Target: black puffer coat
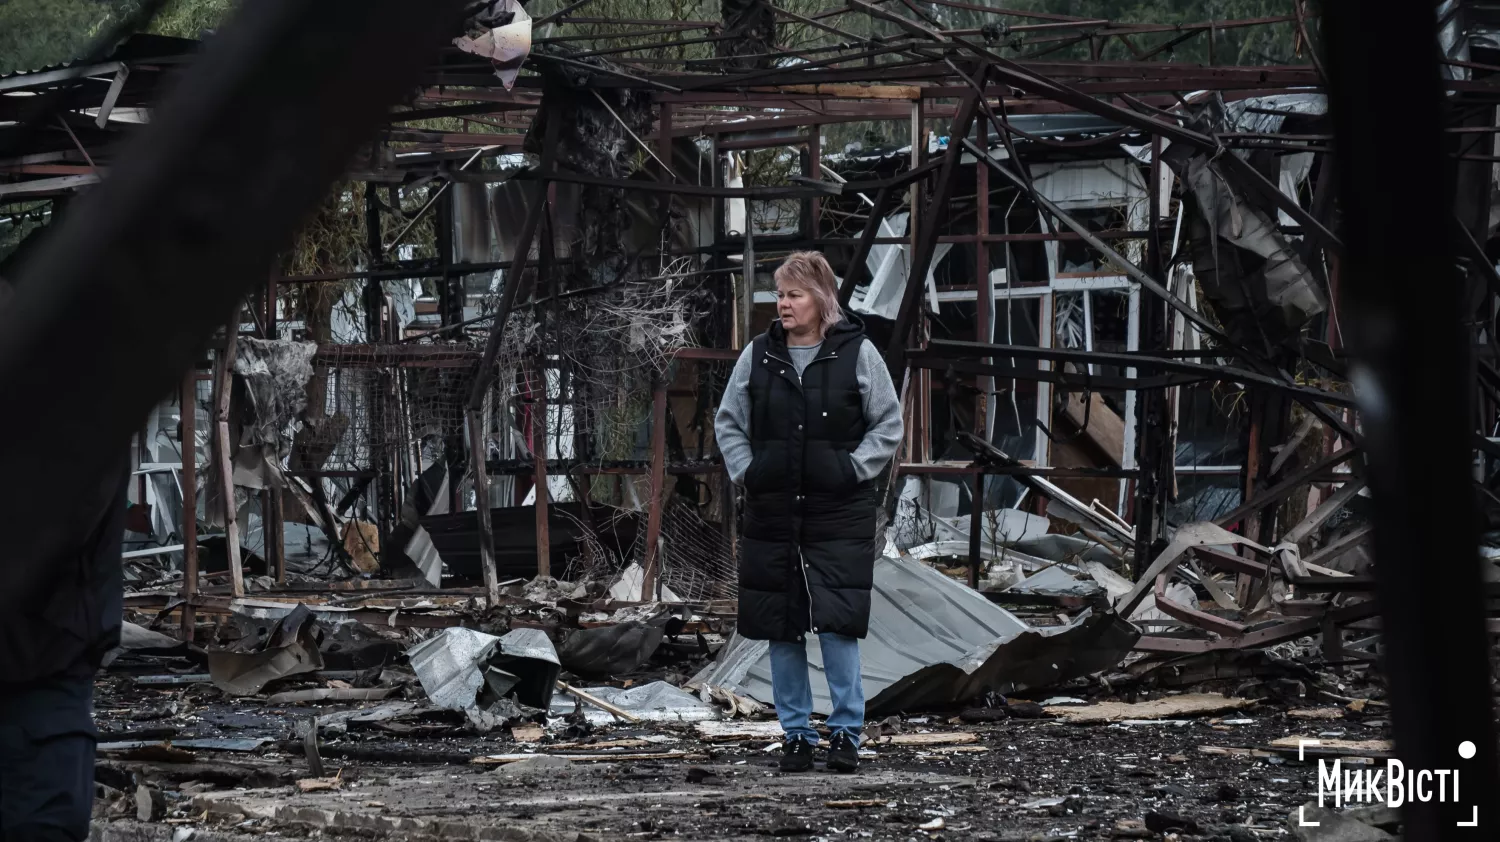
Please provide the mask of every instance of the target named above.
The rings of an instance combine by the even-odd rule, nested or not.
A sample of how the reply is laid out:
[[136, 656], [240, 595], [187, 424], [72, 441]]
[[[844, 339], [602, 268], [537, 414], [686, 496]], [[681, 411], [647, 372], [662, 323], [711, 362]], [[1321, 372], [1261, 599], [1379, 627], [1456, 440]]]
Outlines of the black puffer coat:
[[746, 491], [739, 579], [739, 633], [751, 639], [793, 642], [804, 640], [807, 633], [831, 633], [863, 638], [868, 630], [875, 547], [876, 504], [872, 482], [857, 479], [850, 456], [864, 438], [866, 425], [856, 371], [861, 345], [865, 340], [863, 323], [848, 315], [826, 334], [821, 348], [799, 378], [787, 349], [785, 333], [779, 322], [753, 342], [753, 369], [749, 380], [752, 460], [743, 480]]

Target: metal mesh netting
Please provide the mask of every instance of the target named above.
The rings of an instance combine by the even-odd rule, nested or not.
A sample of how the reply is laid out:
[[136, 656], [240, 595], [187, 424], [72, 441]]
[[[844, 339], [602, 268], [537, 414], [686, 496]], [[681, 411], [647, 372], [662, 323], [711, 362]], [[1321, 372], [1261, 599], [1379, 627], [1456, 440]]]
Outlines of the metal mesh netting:
[[[683, 600], [704, 601], [737, 598], [737, 553], [721, 525], [704, 520], [691, 504], [677, 497], [669, 497], [663, 510], [660, 537], [662, 573], [660, 582]], [[563, 576], [567, 581], [591, 581], [609, 578], [632, 562], [643, 563], [645, 558], [645, 530], [642, 524], [636, 531], [637, 539], [626, 558], [608, 548], [595, 531], [565, 511], [558, 512], [572, 522], [581, 533], [580, 556], [570, 559]], [[617, 518], [638, 516], [621, 510], [610, 519], [594, 526], [601, 531], [613, 530]]]
[[692, 325], [702, 320], [713, 304], [708, 292], [696, 283], [679, 280], [694, 265], [684, 258], [665, 267], [661, 277], [618, 284], [590, 295], [554, 301], [539, 312], [509, 319], [496, 363], [504, 395], [514, 387], [531, 394], [541, 385], [535, 373], [538, 361], [547, 361], [549, 400], [566, 402], [569, 411], [548, 413], [548, 435], [560, 439], [579, 439], [563, 449], [581, 459], [597, 463], [640, 458], [643, 428], [649, 426], [652, 388], [657, 381], [672, 375], [675, 352], [698, 345]]
[[293, 459], [293, 469], [340, 471], [370, 470], [389, 456], [415, 457], [420, 448], [427, 463], [442, 455], [445, 436], [462, 436], [465, 406], [480, 351], [467, 345], [413, 345], [405, 342], [379, 345], [322, 345], [314, 361], [314, 375], [308, 386], [308, 403]]
[[[542, 298], [511, 311], [499, 339], [493, 381], [480, 410], [494, 506], [520, 501], [503, 489], [510, 477], [529, 473], [533, 447], [548, 460], [553, 500], [567, 500], [585, 492], [594, 502], [620, 507], [615, 517], [637, 518], [638, 538], [624, 557], [598, 536], [611, 527], [606, 521], [578, 530], [584, 537], [565, 575], [574, 580], [600, 579], [632, 562], [643, 562], [645, 522], [649, 503], [653, 389], [662, 384], [668, 391], [666, 458], [674, 467], [718, 460], [712, 438], [713, 414], [734, 362], [715, 359], [677, 360], [678, 352], [698, 346], [697, 326], [710, 323], [713, 297], [694, 260], [681, 259], [660, 265], [660, 275]], [[291, 460], [293, 470], [370, 474], [394, 469], [399, 487], [408, 487], [420, 469], [443, 460], [449, 448], [467, 451], [466, 408], [489, 328], [481, 320], [465, 334], [447, 333], [406, 342], [321, 345], [314, 361], [305, 416]], [[733, 548], [718, 521], [733, 514], [724, 499], [722, 474], [670, 473], [662, 527], [663, 583], [687, 599], [733, 598], [736, 573]], [[480, 309], [494, 311], [494, 298]], [[532, 437], [544, 434], [545, 448]]]
[[[627, 566], [629, 562], [602, 542], [597, 531], [565, 510], [558, 508], [557, 513], [574, 524], [580, 536], [580, 555], [569, 558], [562, 579], [573, 582], [596, 581], [610, 576]], [[621, 510], [605, 523], [596, 525], [599, 530], [611, 530], [618, 519], [634, 517], [634, 513]]]
[[[461, 447], [466, 405], [481, 350], [477, 346], [453, 344], [392, 344], [378, 345], [324, 345], [319, 349], [307, 387], [308, 404], [292, 458], [292, 470], [370, 471], [392, 455], [415, 458], [419, 450], [426, 465], [443, 455], [446, 437], [457, 437]], [[571, 322], [573, 337], [549, 358], [546, 435], [553, 441], [549, 456], [594, 464], [632, 463], [649, 458], [652, 385], [659, 376], [671, 380], [674, 395], [669, 412], [674, 428], [668, 435], [669, 459], [692, 461], [713, 459], [712, 435], [713, 413], [733, 363], [707, 359], [673, 364], [668, 350], [647, 343], [638, 354], [609, 355], [608, 327], [597, 314]], [[488, 441], [503, 445], [507, 439], [529, 443], [531, 401], [539, 395], [541, 384], [535, 369], [539, 343], [534, 323], [516, 330], [514, 318], [506, 331], [486, 411]], [[650, 322], [634, 323], [640, 330], [656, 331]], [[515, 452], [502, 446], [498, 453]]]
[[[670, 498], [662, 513], [661, 542], [662, 582], [683, 599], [697, 601], [738, 598], [737, 553], [721, 526], [704, 520], [694, 508], [677, 498]], [[644, 551], [644, 533], [642, 533], [640, 550]]]

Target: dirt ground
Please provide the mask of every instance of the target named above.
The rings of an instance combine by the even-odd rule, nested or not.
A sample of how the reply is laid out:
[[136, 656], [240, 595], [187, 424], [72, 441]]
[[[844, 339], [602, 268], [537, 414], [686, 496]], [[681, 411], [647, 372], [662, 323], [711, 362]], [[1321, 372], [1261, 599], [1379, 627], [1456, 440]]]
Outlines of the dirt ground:
[[[1384, 739], [1388, 727], [1377, 711], [1334, 719], [1298, 719], [1275, 701], [1195, 719], [1134, 724], [1075, 725], [1056, 720], [1010, 718], [967, 725], [952, 714], [915, 716], [887, 724], [886, 734], [947, 734], [925, 739], [973, 742], [922, 746], [867, 743], [862, 770], [855, 775], [778, 773], [776, 742], [763, 736], [724, 743], [708, 743], [690, 725], [599, 728], [584, 737], [555, 730], [538, 743], [518, 743], [507, 730], [472, 735], [457, 720], [350, 730], [321, 740], [326, 791], [302, 792], [296, 781], [311, 776], [296, 731], [299, 720], [376, 703], [267, 706], [266, 701], [228, 701], [209, 685], [150, 689], [110, 676], [100, 680], [97, 708], [102, 745], [129, 739], [149, 744], [102, 751], [99, 778], [106, 788], [95, 812], [99, 827], [125, 827], [139, 816], [135, 785], [144, 780], [161, 794], [161, 805], [146, 817], [185, 840], [184, 831], [361, 838], [561, 839], [748, 839], [766, 837], [891, 840], [943, 838], [989, 840], [1162, 838], [1164, 833], [1239, 841], [1289, 837], [1288, 817], [1316, 794], [1316, 766], [1287, 751], [1265, 751], [1273, 740], [1295, 735], [1350, 740]], [[177, 743], [198, 738], [267, 740], [251, 751], [157, 746], [167, 737]], [[474, 757], [529, 754], [609, 759], [539, 760], [485, 766]], [[1309, 700], [1306, 708], [1339, 703]]]

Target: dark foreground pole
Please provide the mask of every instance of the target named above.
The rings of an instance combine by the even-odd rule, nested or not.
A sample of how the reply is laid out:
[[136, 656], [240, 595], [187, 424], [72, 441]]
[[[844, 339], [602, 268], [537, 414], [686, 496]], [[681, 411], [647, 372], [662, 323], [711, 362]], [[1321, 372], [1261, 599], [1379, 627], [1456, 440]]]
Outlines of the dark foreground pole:
[[[1435, 3], [1406, 0], [1381, 5], [1378, 14], [1366, 4], [1340, 0], [1325, 5], [1324, 24], [1346, 257], [1343, 322], [1358, 362], [1353, 377], [1359, 394], [1374, 504], [1375, 550], [1396, 754], [1407, 769], [1434, 772], [1432, 800], [1407, 800], [1403, 806], [1404, 838], [1418, 840], [1493, 839], [1499, 825], [1495, 739], [1474, 495], [1470, 475], [1472, 429], [1469, 421], [1471, 333], [1462, 322], [1462, 281], [1451, 247], [1454, 169], [1443, 149], [1444, 98], [1440, 84]], [[1438, 801], [1436, 772], [1459, 770], [1459, 797]], [[1392, 107], [1399, 109], [1400, 152], [1391, 155]]]
[[[408, 95], [444, 42], [463, 29], [460, 0], [418, 4], [404, 0], [260, 0], [243, 6], [185, 71], [146, 127], [127, 141], [106, 180], [81, 197], [68, 216], [21, 266], [16, 293], [0, 311], [0, 396], [10, 404], [29, 401], [28, 412], [0, 413], [0, 466], [16, 481], [0, 484], [0, 510], [8, 542], [0, 561], [0, 610], [10, 610], [46, 589], [49, 559], [67, 557], [114, 491], [86, 481], [121, 452], [152, 406], [175, 386], [210, 336], [251, 289], [264, 282], [264, 268], [289, 245], [304, 217], [324, 199], [360, 143], [372, 137], [390, 107]], [[64, 448], [34, 447], [35, 430], [44, 430]]]

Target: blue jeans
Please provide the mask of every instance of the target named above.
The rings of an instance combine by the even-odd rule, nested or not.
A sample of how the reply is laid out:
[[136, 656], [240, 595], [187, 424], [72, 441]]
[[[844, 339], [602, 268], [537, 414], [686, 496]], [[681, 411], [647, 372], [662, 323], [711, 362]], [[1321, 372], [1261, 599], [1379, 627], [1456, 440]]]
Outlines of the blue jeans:
[[[827, 633], [818, 635], [825, 675], [831, 699], [831, 713], [826, 722], [832, 733], [845, 732], [858, 743], [863, 726], [865, 704], [857, 638]], [[806, 644], [771, 641], [770, 646], [773, 697], [780, 723], [787, 738], [798, 738], [816, 746], [820, 738], [809, 722], [814, 703], [809, 673], [808, 648]]]

